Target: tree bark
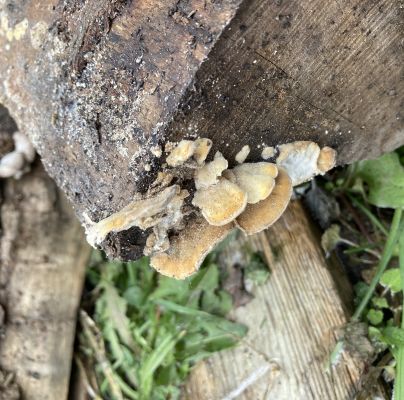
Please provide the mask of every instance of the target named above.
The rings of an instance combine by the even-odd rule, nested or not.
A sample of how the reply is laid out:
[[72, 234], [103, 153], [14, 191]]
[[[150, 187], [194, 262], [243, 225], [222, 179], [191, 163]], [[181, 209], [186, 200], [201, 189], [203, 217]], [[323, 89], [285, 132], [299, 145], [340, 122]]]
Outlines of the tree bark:
[[84, 277], [84, 272], [89, 253], [89, 247], [86, 243], [82, 229], [66, 199], [46, 173], [38, 161], [31, 172], [18, 181], [9, 179], [2, 183], [2, 200], [0, 212], [1, 223], [0, 254], [0, 303], [5, 313], [4, 324], [1, 328], [3, 334], [0, 340], [0, 367], [16, 374], [16, 382], [20, 387], [22, 398], [29, 400], [44, 399], [54, 400], [67, 398], [77, 313]]
[[[257, 161], [263, 145], [275, 145], [296, 140], [311, 140], [337, 148], [339, 164], [377, 155], [404, 143], [403, 91], [404, 55], [404, 12], [399, 2], [392, 0], [311, 1], [247, 0], [216, 1], [194, 0], [113, 0], [51, 0], [16, 2], [0, 2], [0, 58], [8, 61], [0, 64], [0, 101], [8, 107], [20, 129], [28, 133], [42, 157], [46, 169], [71, 200], [81, 221], [85, 212], [95, 222], [126, 206], [137, 193], [146, 191], [164, 162], [152, 149], [186, 137], [211, 137], [215, 150], [220, 150], [232, 164], [234, 155], [247, 143], [252, 149], [250, 161]], [[111, 234], [102, 245], [109, 255], [127, 260], [140, 257], [147, 235], [135, 227], [126, 232]]]

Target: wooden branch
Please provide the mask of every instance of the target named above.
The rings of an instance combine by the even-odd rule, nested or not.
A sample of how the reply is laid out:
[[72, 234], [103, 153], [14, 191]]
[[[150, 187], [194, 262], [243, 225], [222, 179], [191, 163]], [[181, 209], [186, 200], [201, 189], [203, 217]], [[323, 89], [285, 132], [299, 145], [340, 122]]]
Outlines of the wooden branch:
[[[160, 0], [94, 0], [65, 2], [50, 0], [17, 2], [13, 0], [1, 4], [0, 58], [8, 61], [0, 64], [0, 102], [7, 106], [21, 129], [29, 134], [42, 157], [45, 167], [73, 203], [80, 220], [84, 222], [84, 212], [97, 221], [127, 206], [139, 192], [145, 192], [162, 167], [165, 158], [157, 155], [167, 141], [177, 141], [185, 137], [211, 137], [214, 150], [221, 150], [231, 164], [235, 154], [247, 143], [252, 149], [250, 161], [257, 161], [263, 144], [275, 145], [296, 140], [311, 140], [334, 147], [338, 152], [339, 164], [374, 156], [404, 143], [402, 34], [404, 25], [404, 12], [394, 0], [361, 1], [303, 0], [298, 2], [261, 0], [244, 1]], [[130, 231], [111, 234], [103, 246], [109, 255], [127, 260], [142, 255], [147, 233], [133, 227]]]
[[0, 211], [2, 230], [0, 260], [0, 302], [5, 311], [5, 322], [1, 329], [4, 334], [0, 340], [0, 366], [14, 373], [24, 399], [62, 400], [67, 398], [77, 313], [84, 277], [84, 272], [89, 254], [89, 247], [86, 243], [82, 229], [66, 199], [46, 173], [38, 161], [31, 172], [18, 181], [10, 179], [3, 182], [3, 197]]

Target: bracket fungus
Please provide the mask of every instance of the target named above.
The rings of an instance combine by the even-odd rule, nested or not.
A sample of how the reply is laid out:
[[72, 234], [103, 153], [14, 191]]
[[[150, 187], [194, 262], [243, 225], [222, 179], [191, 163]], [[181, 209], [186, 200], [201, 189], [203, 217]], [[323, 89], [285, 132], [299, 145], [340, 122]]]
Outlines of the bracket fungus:
[[199, 207], [203, 216], [211, 225], [218, 226], [222, 226], [227, 224], [232, 221], [243, 212], [247, 204], [247, 193], [242, 190], [239, 186], [234, 183], [222, 178], [217, 184], [197, 190], [192, 201], [192, 205]]
[[180, 166], [184, 164], [193, 157], [198, 165], [203, 165], [211, 148], [212, 144], [212, 140], [205, 138], [200, 138], [194, 141], [190, 140], [181, 140], [169, 153], [166, 159], [167, 165], [170, 167], [176, 167]]
[[184, 193], [181, 193], [181, 188], [177, 185], [173, 185], [164, 189], [155, 195], [142, 198], [136, 199], [119, 211], [96, 223], [93, 222], [86, 216], [89, 225], [86, 230], [87, 241], [94, 247], [102, 242], [110, 232], [117, 232], [125, 230], [135, 226], [145, 230], [156, 225], [160, 222], [163, 213], [166, 214], [171, 202], [176, 201], [177, 196], [184, 197]]
[[275, 185], [270, 195], [265, 199], [255, 204], [249, 204], [244, 211], [236, 220], [236, 225], [244, 232], [249, 235], [252, 234], [257, 233], [271, 226], [284, 212], [290, 200], [292, 193], [292, 182], [285, 170], [279, 168], [277, 177], [275, 180]]
[[264, 147], [261, 153], [261, 158], [265, 160], [267, 160], [275, 156], [275, 149], [276, 148], [267, 146], [265, 147]]
[[320, 174], [324, 174], [335, 166], [336, 162], [336, 151], [330, 147], [326, 146], [325, 147], [321, 149], [320, 154], [317, 161], [317, 165], [318, 169], [320, 172]]
[[0, 163], [0, 177], [3, 178], [15, 176], [18, 176], [18, 173], [23, 169], [24, 165], [24, 157], [22, 153], [14, 151], [12, 151], [1, 158]]
[[183, 228], [183, 205], [185, 198], [189, 197], [189, 192], [186, 190], [181, 190], [168, 204], [164, 213], [156, 216], [154, 219], [155, 223], [153, 226], [153, 232], [148, 236], [144, 250], [144, 255], [149, 255], [169, 249], [170, 244], [168, 235], [171, 230], [179, 230]]
[[235, 158], [236, 162], [240, 164], [244, 163], [248, 156], [250, 152], [250, 146], [248, 145], [244, 145], [241, 150], [236, 154]]
[[212, 146], [212, 142], [210, 139], [204, 138], [200, 138], [195, 141], [195, 148], [193, 156], [198, 165], [203, 165], [207, 157]]
[[[180, 279], [185, 278], [197, 271], [207, 253], [235, 227], [247, 234], [253, 234], [268, 228], [281, 216], [290, 200], [292, 194], [293, 186], [310, 179], [317, 174], [323, 174], [335, 165], [336, 152], [329, 147], [320, 148], [316, 143], [301, 141], [278, 146], [276, 164], [265, 161], [253, 163], [244, 163], [251, 148], [246, 144], [236, 156], [237, 165], [232, 168], [221, 152], [217, 151], [211, 161], [206, 162], [213, 141], [204, 137], [194, 140], [182, 140], [175, 147], [171, 143], [166, 146], [167, 155], [165, 164], [146, 194], [137, 198], [121, 210], [96, 223], [89, 221], [86, 231], [88, 241], [94, 246], [101, 243], [110, 232], [123, 231], [135, 226], [145, 231], [150, 229], [143, 254], [151, 256], [151, 265], [162, 274]], [[262, 153], [263, 158], [274, 158], [276, 153], [274, 148], [266, 147]], [[181, 186], [184, 182], [193, 195], [191, 202], [184, 201], [191, 194]], [[193, 189], [189, 184], [193, 180]]]
[[254, 204], [268, 197], [273, 189], [275, 183], [275, 179], [278, 174], [278, 170], [275, 164], [264, 162], [260, 162], [256, 163], [245, 163], [237, 166], [232, 169], [225, 172], [225, 176], [230, 180], [238, 185], [243, 191], [247, 193], [247, 203]]
[[200, 168], [196, 170], [194, 176], [195, 186], [197, 190], [202, 188], [206, 188], [219, 182], [218, 178], [222, 175], [223, 171], [228, 168], [228, 162], [223, 156], [220, 152], [216, 152], [215, 156], [213, 161], [207, 163]]
[[167, 164], [171, 167], [175, 167], [179, 166], [183, 164], [191, 158], [194, 153], [196, 145], [194, 141], [188, 140], [182, 140], [169, 154], [166, 159]]
[[298, 141], [278, 146], [279, 154], [276, 161], [277, 165], [285, 169], [292, 181], [293, 187], [313, 178], [316, 175], [322, 175], [335, 166], [336, 158], [336, 151], [329, 147], [324, 147], [322, 150], [316, 143], [308, 141]]
[[166, 251], [155, 255], [151, 257], [150, 262], [151, 266], [164, 275], [178, 279], [184, 279], [197, 271], [208, 253], [214, 248], [214, 246], [224, 239], [233, 228], [233, 224], [228, 224], [221, 226], [216, 226], [210, 225], [203, 217], [197, 217], [189, 222], [186, 228], [179, 233], [171, 242], [170, 248]]

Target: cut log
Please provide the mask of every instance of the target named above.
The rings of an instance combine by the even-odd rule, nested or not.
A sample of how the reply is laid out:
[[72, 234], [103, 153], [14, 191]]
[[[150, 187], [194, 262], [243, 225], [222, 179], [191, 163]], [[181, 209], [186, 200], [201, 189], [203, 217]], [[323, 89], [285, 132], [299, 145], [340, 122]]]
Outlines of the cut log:
[[[325, 372], [330, 353], [335, 345], [337, 332], [349, 319], [343, 302], [353, 301], [348, 292], [343, 293], [344, 301], [340, 297], [322, 252], [319, 239], [310, 228], [311, 224], [305, 214], [299, 202], [292, 202], [285, 213], [277, 223], [267, 231], [247, 238], [241, 237], [227, 249], [225, 264], [234, 265], [241, 248], [247, 246], [263, 252], [271, 272], [268, 282], [255, 288], [253, 301], [232, 311], [231, 316], [238, 322], [243, 323], [249, 327], [248, 335], [236, 348], [218, 353], [197, 365], [193, 371], [183, 393], [183, 400], [237, 399], [242, 400], [271, 399], [281, 400], [294, 399], [323, 399], [336, 400], [357, 398], [365, 365], [346, 353], [330, 374]], [[340, 275], [340, 280], [344, 280], [344, 276]]]
[[[0, 102], [7, 106], [21, 130], [29, 134], [42, 157], [46, 169], [72, 201], [82, 223], [85, 213], [95, 222], [127, 206], [139, 192], [144, 193], [161, 169], [165, 158], [158, 156], [157, 146], [162, 149], [167, 141], [177, 141], [185, 137], [210, 137], [213, 141], [213, 149], [221, 151], [232, 164], [234, 155], [247, 143], [252, 148], [250, 161], [257, 161], [263, 145], [277, 145], [298, 139], [311, 140], [334, 147], [338, 152], [339, 164], [374, 156], [404, 143], [403, 91], [404, 53], [403, 47], [404, 11], [396, 1], [308, 1], [237, 0], [227, 1], [177, 0], [155, 1], [106, 0], [68, 1], [47, 0], [19, 2], [13, 0], [0, 3], [0, 58], [8, 61], [0, 63]], [[102, 245], [110, 256], [125, 259], [137, 258], [142, 254], [147, 234], [135, 227], [125, 232], [112, 233]]]
[[5, 310], [4, 325], [1, 326], [2, 335], [0, 339], [0, 367], [14, 374], [23, 398], [29, 400], [44, 400], [67, 399], [76, 323], [76, 317], [90, 248], [86, 243], [82, 229], [67, 200], [48, 176], [38, 161], [33, 170], [18, 181], [10, 179], [3, 182], [2, 199], [0, 214], [2, 228], [0, 242], [0, 311]]
[[253, 0], [244, 2], [238, 13], [196, 75], [195, 83], [188, 91], [170, 129], [170, 138], [177, 140], [192, 133], [212, 138], [216, 146], [230, 159], [247, 143], [252, 149], [251, 158], [257, 160], [264, 144], [271, 146], [298, 140], [311, 140], [338, 150], [338, 164], [350, 163], [359, 159], [375, 157], [404, 143], [404, 10], [397, 1], [350, 0], [342, 2], [329, 0], [304, 0], [299, 2], [280, 0]]

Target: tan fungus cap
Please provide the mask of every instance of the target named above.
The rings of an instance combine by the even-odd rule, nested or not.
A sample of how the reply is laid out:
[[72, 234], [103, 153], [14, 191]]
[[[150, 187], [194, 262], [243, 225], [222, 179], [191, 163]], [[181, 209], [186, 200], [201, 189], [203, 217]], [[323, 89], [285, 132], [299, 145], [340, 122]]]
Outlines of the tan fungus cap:
[[195, 142], [190, 140], [181, 140], [175, 148], [169, 154], [166, 159], [167, 164], [171, 167], [176, 167], [182, 165], [191, 158], [194, 153], [195, 149]]
[[288, 175], [283, 169], [279, 168], [277, 177], [275, 181], [275, 186], [271, 194], [266, 199], [254, 204], [249, 204], [244, 211], [236, 220], [236, 225], [247, 234], [253, 234], [261, 231], [272, 225], [284, 212], [290, 200], [292, 193], [292, 182]]
[[202, 165], [205, 161], [207, 157], [212, 146], [212, 142], [210, 139], [206, 138], [200, 138], [195, 141], [195, 150], [193, 156], [198, 165]]
[[171, 240], [171, 245], [168, 251], [152, 256], [150, 262], [151, 266], [161, 274], [178, 279], [184, 279], [197, 271], [208, 253], [232, 230], [233, 226], [229, 224], [222, 226], [212, 226], [200, 216], [187, 225], [187, 227], [179, 233], [179, 235]]
[[230, 222], [243, 212], [247, 203], [247, 194], [235, 184], [226, 179], [223, 178], [216, 184], [206, 188], [202, 188], [196, 191], [191, 204], [200, 208], [203, 216], [211, 225], [218, 226], [225, 225]]
[[336, 154], [337, 154], [335, 150], [327, 146], [321, 149], [319, 157], [317, 161], [317, 166], [319, 171], [323, 174], [324, 174], [329, 170], [335, 167], [336, 163]]
[[274, 178], [277, 176], [278, 172], [276, 165], [268, 162], [261, 162], [257, 163], [248, 163], [242, 164], [225, 173], [224, 175], [239, 186], [242, 190], [246, 192], [248, 196], [247, 201], [250, 204], [254, 204], [268, 197], [273, 189], [275, 182]]
[[228, 162], [223, 156], [220, 152], [216, 152], [215, 156], [213, 161], [207, 163], [200, 168], [195, 171], [194, 180], [196, 189], [205, 188], [218, 183], [218, 179], [222, 174], [222, 172], [228, 168]]

